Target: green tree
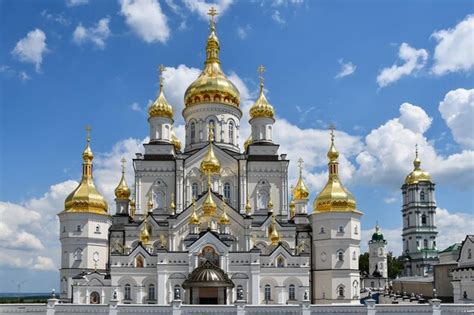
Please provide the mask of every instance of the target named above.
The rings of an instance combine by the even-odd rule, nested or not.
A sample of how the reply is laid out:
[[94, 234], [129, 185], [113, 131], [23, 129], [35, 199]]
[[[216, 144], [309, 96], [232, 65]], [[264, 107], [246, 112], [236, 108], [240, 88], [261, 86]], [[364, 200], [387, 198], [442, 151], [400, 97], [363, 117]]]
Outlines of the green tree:
[[394, 257], [392, 252], [389, 252], [387, 256], [388, 274], [389, 279], [395, 279], [396, 277], [401, 275], [403, 268], [403, 264], [400, 257]]
[[369, 253], [367, 252], [363, 253], [365, 254], [360, 255], [359, 260], [359, 268], [360, 272], [366, 272], [368, 275], [369, 271]]

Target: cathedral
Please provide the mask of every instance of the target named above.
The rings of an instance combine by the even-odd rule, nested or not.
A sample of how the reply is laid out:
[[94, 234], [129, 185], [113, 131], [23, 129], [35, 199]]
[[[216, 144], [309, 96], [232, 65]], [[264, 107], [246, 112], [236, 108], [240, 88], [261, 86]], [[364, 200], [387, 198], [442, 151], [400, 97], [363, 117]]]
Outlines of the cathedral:
[[287, 155], [279, 152], [279, 146], [272, 137], [276, 113], [264, 94], [264, 79], [260, 76], [260, 94], [249, 111], [251, 131], [242, 150], [239, 146], [239, 132], [242, 115], [239, 91], [223, 72], [219, 55], [220, 47], [214, 19], [215, 10], [211, 9], [210, 30], [206, 45], [206, 57], [201, 75], [186, 89], [184, 97], [185, 142], [184, 147], [173, 132], [174, 110], [165, 97], [165, 83], [161, 75], [158, 96], [148, 109], [149, 143], [144, 144], [144, 154], [137, 153], [133, 161], [135, 180], [131, 190], [126, 182], [123, 168], [121, 180], [115, 190], [115, 207], [109, 207], [105, 199], [95, 187], [93, 179], [93, 156], [89, 134], [83, 155], [82, 178], [77, 188], [66, 198], [64, 210], [59, 214], [61, 243], [60, 296], [64, 303], [106, 304], [113, 299], [122, 304], [169, 304], [176, 300], [189, 304], [232, 304], [237, 301], [253, 304], [296, 304], [304, 300], [314, 303], [358, 303], [360, 288], [358, 264], [362, 212], [357, 209], [354, 197], [340, 182], [338, 156], [333, 131], [328, 139], [328, 182], [312, 204], [313, 210], [308, 212], [309, 192], [304, 180], [302, 160], [299, 161], [299, 177], [293, 188], [289, 189]]

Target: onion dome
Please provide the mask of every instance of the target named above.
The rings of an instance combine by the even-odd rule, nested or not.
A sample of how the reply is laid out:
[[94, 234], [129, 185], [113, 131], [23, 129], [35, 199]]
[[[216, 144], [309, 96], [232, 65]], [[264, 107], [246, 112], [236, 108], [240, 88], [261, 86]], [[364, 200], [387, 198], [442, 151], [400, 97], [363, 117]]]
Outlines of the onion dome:
[[181, 151], [182, 145], [181, 141], [179, 140], [173, 130], [171, 133], [171, 141], [174, 146], [176, 151]]
[[157, 97], [148, 110], [149, 118], [158, 117], [163, 117], [173, 119], [173, 109], [166, 99], [163, 92], [163, 82], [164, 84], [163, 72], [167, 69], [161, 64], [159, 68], [160, 74], [160, 89]]
[[143, 227], [140, 233], [140, 237], [139, 237], [142, 244], [147, 245], [149, 242], [150, 238], [150, 234], [148, 228], [147, 218], [148, 216], [145, 217], [145, 218]]
[[353, 196], [340, 182], [338, 170], [339, 163], [338, 162], [339, 153], [336, 149], [334, 143], [334, 133], [332, 129], [331, 134], [331, 145], [327, 155], [329, 160], [328, 167], [329, 170], [328, 181], [324, 188], [314, 201], [313, 208], [315, 212], [337, 211], [347, 211], [358, 212], [356, 209], [356, 202]]
[[122, 175], [120, 181], [118, 185], [115, 189], [115, 193], [116, 199], [123, 200], [129, 200], [129, 198], [131, 194], [130, 190], [126, 183], [125, 178], [125, 165], [124, 165], [126, 161], [123, 157], [121, 160], [122, 166]]
[[214, 152], [212, 142], [213, 144], [213, 132], [211, 128], [210, 127], [209, 137], [209, 141], [208, 150], [201, 163], [200, 168], [201, 172], [207, 175], [214, 174], [219, 174], [221, 169], [221, 165]]
[[384, 241], [384, 237], [382, 233], [378, 224], [378, 222], [375, 227], [375, 231], [372, 236], [371, 240], [375, 242]]
[[409, 185], [413, 184], [417, 184], [420, 182], [428, 182], [432, 183], [432, 181], [431, 177], [428, 172], [425, 171], [420, 168], [421, 162], [421, 161], [418, 156], [418, 149], [416, 146], [416, 154], [414, 162], [413, 160], [414, 170], [406, 177], [405, 182], [405, 184]]
[[274, 214], [272, 217], [272, 223], [270, 224], [269, 231], [269, 238], [271, 242], [271, 245], [278, 245], [278, 244], [280, 240], [280, 236], [277, 230], [276, 224], [276, 220]]
[[197, 215], [195, 205], [195, 200], [193, 197], [192, 206], [192, 210], [193, 210], [191, 215], [189, 219], [189, 224], [199, 225], [200, 223], [199, 217]]
[[230, 224], [230, 220], [226, 212], [226, 206], [225, 201], [223, 201], [222, 206], [222, 214], [219, 219], [219, 224], [224, 225], [228, 225]]
[[293, 200], [307, 200], [309, 195], [309, 191], [305, 183], [304, 182], [302, 174], [303, 166], [303, 160], [300, 158], [298, 161], [299, 173], [299, 177], [297, 183], [295, 187], [292, 191]]
[[267, 100], [264, 93], [264, 82], [263, 73], [265, 69], [262, 64], [258, 69], [260, 73], [260, 91], [259, 96], [254, 104], [250, 109], [250, 119], [262, 117], [267, 118], [273, 118], [275, 114], [273, 107]]
[[203, 212], [205, 216], [214, 216], [215, 212], [216, 212], [217, 206], [213, 199], [212, 194], [210, 187], [210, 182], [206, 198], [203, 204]]
[[204, 64], [204, 68], [199, 76], [186, 90], [184, 98], [184, 102], [186, 107], [204, 103], [219, 103], [227, 104], [232, 106], [239, 107], [240, 103], [240, 94], [237, 88], [225, 75], [221, 68], [219, 57], [219, 52], [220, 48], [219, 41], [216, 35], [216, 30], [214, 16], [217, 14], [214, 8], [212, 8], [208, 14], [211, 16], [210, 25], [210, 34], [207, 40], [206, 51], [206, 59]]
[[252, 136], [251, 133], [244, 143], [244, 150], [246, 151], [251, 143], [252, 143], [253, 139], [252, 140]]
[[[82, 177], [78, 187], [71, 192], [65, 200], [65, 212], [79, 212], [103, 214], [107, 215], [108, 205], [105, 199], [97, 190], [93, 181], [93, 165], [92, 161], [94, 156], [90, 147], [90, 137], [88, 133], [86, 147], [82, 155], [83, 160], [82, 169]], [[90, 128], [86, 128], [89, 134]]]

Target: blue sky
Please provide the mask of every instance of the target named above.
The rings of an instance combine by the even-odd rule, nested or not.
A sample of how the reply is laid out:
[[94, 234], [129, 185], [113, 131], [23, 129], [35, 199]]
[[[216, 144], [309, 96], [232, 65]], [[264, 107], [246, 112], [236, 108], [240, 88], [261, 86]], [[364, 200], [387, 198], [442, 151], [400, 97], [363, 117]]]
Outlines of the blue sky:
[[[242, 93], [244, 113], [255, 97], [258, 82], [256, 67], [261, 64], [266, 65], [265, 84], [268, 98], [276, 109], [280, 133], [276, 132], [275, 139], [291, 159], [290, 178], [294, 181], [296, 174], [296, 159], [301, 155], [306, 162], [306, 179], [312, 191], [311, 202], [324, 183], [329, 123], [335, 123], [338, 129], [336, 143], [342, 153], [341, 164], [343, 181], [356, 196], [359, 208], [364, 212], [363, 227], [367, 236], [378, 219], [395, 253], [401, 246], [400, 187], [406, 174], [411, 170], [415, 143], [419, 143], [422, 165], [434, 176], [439, 211], [440, 247], [463, 239], [462, 234], [474, 233], [474, 131], [474, 86], [473, 82], [474, 56], [474, 7], [471, 1], [330, 1], [242, 1], [222, 0], [215, 3], [220, 13], [217, 27], [224, 71], [235, 80]], [[202, 1], [174, 0], [66, 1], [0, 1], [0, 99], [1, 103], [0, 126], [0, 236], [15, 245], [0, 245], [0, 278], [7, 279], [0, 284], [0, 291], [16, 291], [15, 282], [28, 277], [23, 289], [33, 291], [47, 290], [57, 285], [58, 251], [56, 212], [60, 212], [64, 198], [79, 178], [85, 125], [92, 125], [93, 150], [96, 154], [96, 182], [109, 199], [119, 177], [120, 156], [132, 157], [148, 133], [145, 108], [157, 91], [157, 66], [161, 63], [170, 68], [165, 73], [167, 98], [175, 106], [177, 134], [182, 136], [182, 93], [202, 67], [208, 24], [205, 13], [210, 6]], [[241, 141], [248, 136], [248, 127], [244, 117], [240, 133]], [[453, 224], [458, 227], [456, 233], [448, 233]]]

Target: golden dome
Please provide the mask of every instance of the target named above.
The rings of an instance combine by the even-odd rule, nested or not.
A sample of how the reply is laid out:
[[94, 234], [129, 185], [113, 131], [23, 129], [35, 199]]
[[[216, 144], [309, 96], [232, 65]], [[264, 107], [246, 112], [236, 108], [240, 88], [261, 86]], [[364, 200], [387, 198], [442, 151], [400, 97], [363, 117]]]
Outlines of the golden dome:
[[414, 162], [413, 160], [414, 170], [406, 177], [405, 182], [405, 184], [409, 185], [413, 184], [417, 184], [420, 182], [432, 182], [431, 176], [430, 176], [428, 172], [425, 171], [420, 168], [421, 164], [421, 161], [418, 156], [418, 149], [416, 149], [416, 154]]
[[205, 200], [203, 204], [203, 212], [205, 216], [214, 216], [217, 208], [217, 206], [213, 199], [211, 189], [210, 191], [210, 186]]
[[146, 215], [143, 227], [140, 233], [140, 241], [145, 245], [147, 245], [149, 242], [150, 238], [150, 234], [148, 230], [147, 217]]
[[123, 157], [121, 161], [122, 163], [122, 175], [120, 181], [118, 185], [115, 189], [115, 193], [116, 199], [124, 200], [128, 200], [131, 194], [130, 190], [126, 183], [125, 178], [125, 160]]
[[214, 152], [212, 142], [213, 144], [213, 134], [212, 129], [210, 129], [209, 138], [209, 143], [208, 150], [201, 163], [200, 168], [201, 172], [202, 172], [207, 175], [214, 174], [218, 174], [220, 173], [221, 165]]
[[276, 220], [274, 214], [272, 217], [272, 223], [270, 224], [269, 233], [269, 238], [271, 242], [271, 245], [278, 245], [278, 244], [280, 240], [280, 236], [277, 230], [276, 224]]
[[222, 206], [222, 211], [223, 211], [221, 216], [219, 220], [219, 224], [224, 225], [228, 225], [230, 224], [230, 220], [226, 212], [226, 206], [225, 201], [223, 201]]
[[259, 72], [261, 73], [260, 78], [260, 92], [259, 96], [254, 104], [250, 109], [250, 117], [251, 119], [261, 117], [269, 118], [273, 118], [275, 114], [273, 107], [267, 100], [264, 94], [264, 86], [263, 77], [262, 75], [265, 69], [262, 65], [259, 68]]
[[314, 201], [313, 208], [315, 212], [338, 211], [347, 211], [358, 212], [356, 209], [356, 201], [352, 194], [344, 187], [340, 181], [338, 171], [338, 158], [339, 154], [334, 145], [334, 135], [331, 131], [331, 146], [327, 155], [329, 159], [328, 167], [329, 169], [328, 181], [326, 185]]
[[174, 146], [176, 151], [181, 151], [182, 145], [181, 141], [179, 140], [174, 132], [175, 131], [172, 131], [171, 136], [171, 141]]
[[195, 207], [195, 199], [193, 198], [192, 206], [192, 210], [193, 210], [191, 215], [189, 219], [189, 224], [193, 224], [197, 225], [200, 224], [200, 221], [198, 216], [197, 215]]
[[252, 142], [253, 141], [251, 133], [244, 143], [244, 150], [247, 150], [249, 146]]
[[206, 51], [206, 60], [204, 66], [204, 68], [199, 76], [187, 89], [185, 93], [184, 100], [185, 106], [191, 106], [203, 103], [221, 103], [239, 107], [240, 103], [240, 93], [236, 87], [224, 74], [220, 66], [219, 53], [220, 48], [219, 41], [216, 35], [215, 24], [213, 15], [210, 22], [210, 34], [207, 40]]
[[159, 68], [160, 72], [160, 89], [157, 97], [148, 110], [149, 116], [149, 118], [158, 117], [163, 117], [173, 119], [173, 109], [166, 99], [163, 92], [163, 84], [164, 80], [162, 74], [165, 69], [161, 64]]
[[82, 178], [77, 188], [72, 191], [65, 200], [65, 212], [81, 212], [103, 214], [108, 215], [108, 205], [105, 199], [97, 190], [94, 184], [92, 171], [93, 163], [92, 164], [93, 154], [90, 145], [90, 138], [88, 134], [87, 139], [87, 145], [82, 155], [83, 159], [82, 170]]
[[307, 200], [309, 195], [309, 190], [304, 182], [302, 174], [303, 165], [302, 167], [303, 160], [301, 158], [298, 160], [299, 168], [299, 177], [296, 186], [293, 190], [292, 192], [293, 200]]

